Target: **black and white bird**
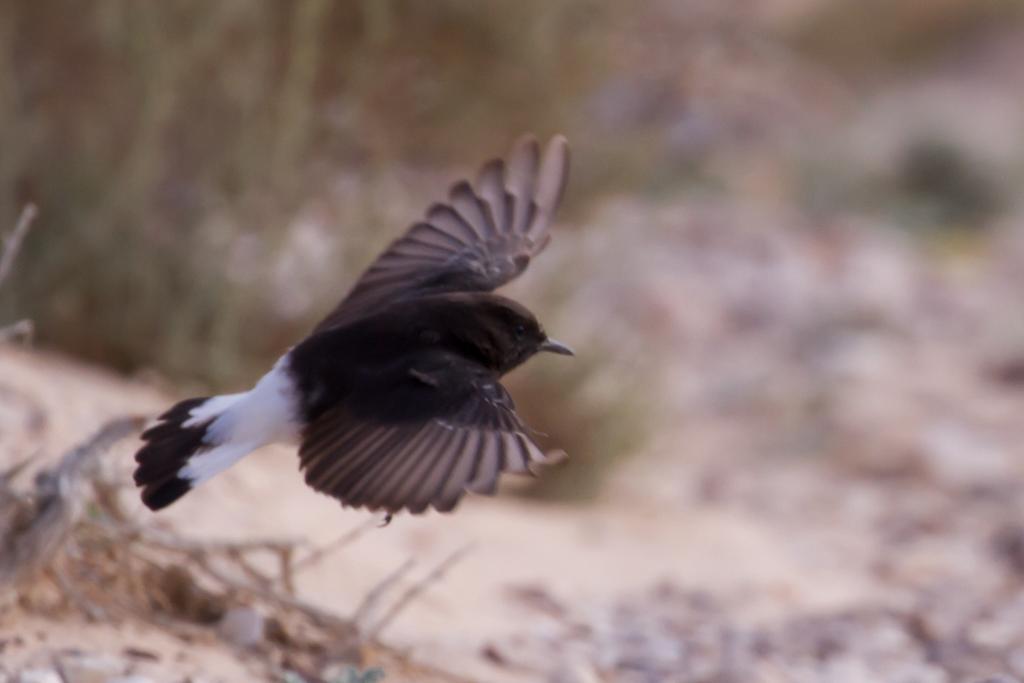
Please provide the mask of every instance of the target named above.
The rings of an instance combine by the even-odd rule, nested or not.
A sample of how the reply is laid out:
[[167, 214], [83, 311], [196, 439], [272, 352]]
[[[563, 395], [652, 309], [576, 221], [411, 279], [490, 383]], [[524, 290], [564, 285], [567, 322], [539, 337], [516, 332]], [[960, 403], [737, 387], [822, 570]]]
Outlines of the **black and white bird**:
[[570, 348], [548, 337], [534, 316], [521, 304], [491, 292], [521, 274], [550, 241], [549, 227], [568, 179], [569, 154], [566, 139], [556, 135], [541, 155], [537, 139], [527, 135], [519, 140], [507, 159], [486, 162], [473, 185], [464, 180], [452, 186], [446, 202], [432, 204], [425, 216], [381, 254], [334, 310], [308, 336], [282, 356], [251, 390], [242, 393], [189, 399], [176, 404], [143, 433], [134, 478], [146, 506], [160, 510], [262, 446], [276, 442], [297, 443], [301, 470], [311, 488], [339, 499], [344, 505], [393, 512], [451, 511], [466, 491], [493, 494], [501, 472], [530, 473], [555, 458], [544, 454], [530, 436], [500, 378], [541, 350], [572, 356]]

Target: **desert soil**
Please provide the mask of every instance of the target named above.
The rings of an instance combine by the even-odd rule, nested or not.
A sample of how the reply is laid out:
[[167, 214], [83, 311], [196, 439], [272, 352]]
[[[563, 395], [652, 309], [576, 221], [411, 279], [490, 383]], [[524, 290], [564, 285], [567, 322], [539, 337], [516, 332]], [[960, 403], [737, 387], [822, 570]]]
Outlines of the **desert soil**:
[[[656, 453], [627, 463], [604, 501], [586, 506], [530, 504], [505, 494], [493, 499], [471, 498], [453, 515], [399, 516], [387, 528], [376, 528], [300, 577], [301, 596], [345, 616], [377, 582], [411, 557], [421, 575], [454, 549], [471, 542], [474, 549], [381, 634], [412, 661], [479, 681], [578, 680], [742, 680], [725, 676], [757, 671], [757, 680], [861, 680], [952, 681], [1023, 666], [1024, 594], [1017, 573], [1022, 568], [1024, 532], [1015, 523], [1021, 477], [1016, 469], [952, 484], [910, 472], [850, 472], [807, 458], [738, 462], [678, 461]], [[4, 438], [5, 452], [38, 452], [40, 459], [52, 458], [112, 415], [158, 410], [169, 399], [158, 391], [49, 354], [6, 348], [0, 351], [0, 376], [8, 413]], [[193, 494], [162, 516], [182, 534], [204, 538], [291, 537], [320, 546], [368, 519], [365, 512], [346, 510], [304, 488], [292, 452], [269, 448]], [[193, 676], [193, 680], [246, 680], [247, 670], [236, 652], [215, 642], [188, 645], [146, 624], [89, 624], [78, 618], [11, 612], [0, 623], [4, 667], [15, 672], [69, 648], [118, 655], [138, 649], [157, 655], [159, 672]], [[127, 476], [132, 444], [125, 444], [113, 454]], [[730, 438], [708, 429], [704, 439]], [[150, 513], [138, 505], [139, 520], [148, 521]]]

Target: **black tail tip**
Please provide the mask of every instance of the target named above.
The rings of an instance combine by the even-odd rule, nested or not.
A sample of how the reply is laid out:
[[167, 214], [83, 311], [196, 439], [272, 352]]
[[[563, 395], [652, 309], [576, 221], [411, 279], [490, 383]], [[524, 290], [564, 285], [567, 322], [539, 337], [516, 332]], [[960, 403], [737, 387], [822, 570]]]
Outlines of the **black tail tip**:
[[156, 511], [164, 508], [176, 501], [190, 491], [192, 487], [190, 480], [175, 477], [156, 484], [151, 484], [144, 487], [141, 496], [142, 501], [149, 509]]
[[142, 489], [141, 497], [144, 504], [152, 510], [159, 510], [168, 506], [190, 491], [193, 483], [179, 475], [190, 459], [205, 448], [204, 438], [206, 433], [207, 423], [186, 427], [185, 423], [190, 419], [191, 411], [206, 402], [209, 397], [201, 397], [180, 402], [160, 416], [158, 423], [145, 431], [141, 437], [145, 445], [134, 455], [137, 466], [133, 474], [134, 482]]

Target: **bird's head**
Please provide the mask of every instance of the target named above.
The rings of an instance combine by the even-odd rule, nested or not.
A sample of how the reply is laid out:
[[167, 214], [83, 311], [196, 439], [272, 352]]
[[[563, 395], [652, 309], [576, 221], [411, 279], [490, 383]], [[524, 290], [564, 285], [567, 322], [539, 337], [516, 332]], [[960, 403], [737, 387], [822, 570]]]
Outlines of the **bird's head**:
[[515, 368], [537, 353], [543, 351], [567, 355], [575, 355], [569, 347], [549, 337], [535, 316], [523, 306], [510, 299], [494, 295], [489, 295], [472, 303], [472, 324], [462, 327], [465, 342], [472, 346], [487, 365], [502, 374]]

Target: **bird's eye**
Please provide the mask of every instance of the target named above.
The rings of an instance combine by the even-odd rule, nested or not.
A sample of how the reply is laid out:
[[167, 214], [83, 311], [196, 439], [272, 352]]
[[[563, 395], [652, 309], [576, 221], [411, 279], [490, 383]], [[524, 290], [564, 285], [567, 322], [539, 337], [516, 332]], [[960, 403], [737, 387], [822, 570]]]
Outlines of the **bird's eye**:
[[520, 323], [515, 326], [514, 331], [516, 338], [522, 338], [526, 333], [526, 328], [524, 324]]

